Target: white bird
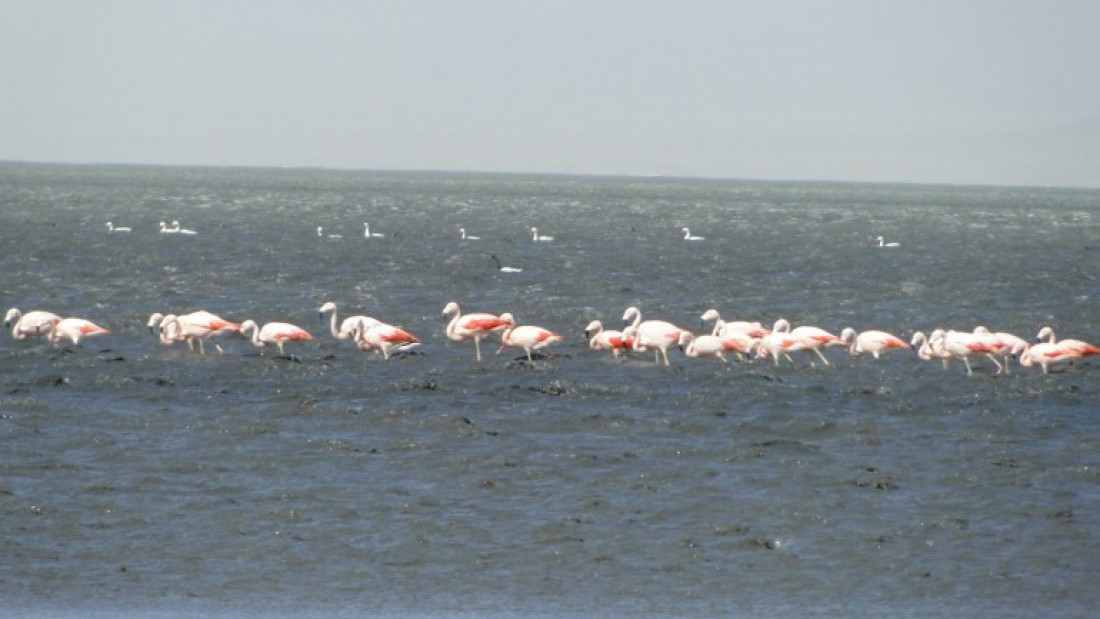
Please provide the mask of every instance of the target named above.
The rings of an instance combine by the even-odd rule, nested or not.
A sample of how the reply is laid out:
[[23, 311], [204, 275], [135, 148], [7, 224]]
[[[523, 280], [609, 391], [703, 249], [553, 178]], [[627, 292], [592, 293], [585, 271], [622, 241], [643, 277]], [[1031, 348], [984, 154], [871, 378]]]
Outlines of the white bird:
[[[332, 239], [341, 239], [342, 235], [335, 233], [331, 233], [327, 235], [327, 238]], [[317, 237], [325, 237], [322, 226], [317, 226]]]
[[172, 223], [173, 227], [169, 232], [186, 235], [194, 235], [198, 233], [194, 230], [188, 229], [182, 229], [179, 221], [174, 219]]
[[115, 227], [111, 221], [109, 221], [105, 224], [110, 234], [111, 233], [128, 233], [133, 230], [129, 227]]
[[901, 244], [897, 242], [885, 242], [884, 237], [880, 235], [875, 238], [878, 247], [897, 247]]
[[178, 232], [176, 229], [168, 228], [165, 222], [161, 221], [159, 224], [160, 228], [159, 229], [159, 233], [164, 234], [174, 234]]
[[61, 321], [61, 317], [51, 312], [39, 310], [30, 311], [24, 314], [17, 308], [12, 308], [7, 311], [4, 321], [5, 326], [11, 329], [13, 340], [23, 340], [29, 337], [42, 337], [49, 336], [57, 323]]
[[528, 362], [533, 362], [532, 351], [537, 350], [554, 343], [564, 341], [564, 337], [542, 327], [531, 325], [525, 325], [515, 326], [513, 316], [509, 313], [501, 314], [500, 319], [505, 320], [510, 323], [501, 334], [501, 344], [497, 351], [497, 355], [506, 347], [519, 347], [525, 350]]
[[539, 235], [537, 228], [531, 227], [530, 229], [532, 236], [533, 241], [538, 242], [549, 242], [554, 240], [554, 236], [544, 235]]
[[479, 240], [482, 238], [479, 236], [468, 235], [465, 228], [461, 228], [459, 229], [461, 240]]
[[692, 235], [688, 227], [682, 227], [681, 230], [684, 234], [684, 240], [693, 241], [700, 241], [705, 240], [705, 237]]
[[240, 332], [246, 336], [251, 332], [251, 342], [256, 346], [262, 348], [268, 345], [276, 345], [281, 355], [285, 355], [284, 345], [287, 341], [310, 340], [314, 338], [308, 332], [292, 324], [280, 322], [270, 322], [260, 327], [252, 320], [246, 320], [241, 324]]
[[371, 232], [369, 222], [364, 222], [364, 238], [380, 238], [385, 236], [383, 233]]
[[625, 311], [622, 320], [631, 325], [623, 330], [623, 338], [634, 338], [633, 349], [637, 351], [651, 347], [655, 348], [655, 363], [660, 363], [663, 357], [664, 365], [670, 366], [667, 355], [667, 349], [673, 345], [679, 345], [680, 335], [687, 331], [669, 322], [660, 320], [650, 320], [642, 321], [640, 309], [632, 306]]
[[[368, 329], [376, 324], [380, 324], [380, 321], [374, 318], [363, 315], [354, 315], [345, 318], [342, 322], [338, 321], [337, 313], [337, 307], [335, 302], [326, 302], [318, 309], [319, 317], [323, 320], [326, 313], [331, 312], [330, 325], [330, 330], [334, 338], [343, 340], [352, 338], [354, 329], [359, 325], [362, 325], [362, 331]], [[340, 326], [337, 327], [338, 322]]]
[[491, 254], [490, 257], [491, 261], [493, 261], [497, 269], [502, 272], [509, 273], [518, 273], [523, 271], [523, 267], [502, 266], [502, 264], [498, 257], [494, 254]]

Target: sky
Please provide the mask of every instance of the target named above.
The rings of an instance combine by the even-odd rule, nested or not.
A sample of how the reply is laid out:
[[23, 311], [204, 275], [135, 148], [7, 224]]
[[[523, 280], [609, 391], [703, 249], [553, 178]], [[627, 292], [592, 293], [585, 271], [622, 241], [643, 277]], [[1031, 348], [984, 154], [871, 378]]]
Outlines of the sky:
[[1100, 187], [1100, 0], [321, 0], [34, 0], [0, 0], [0, 161], [514, 172], [756, 179]]

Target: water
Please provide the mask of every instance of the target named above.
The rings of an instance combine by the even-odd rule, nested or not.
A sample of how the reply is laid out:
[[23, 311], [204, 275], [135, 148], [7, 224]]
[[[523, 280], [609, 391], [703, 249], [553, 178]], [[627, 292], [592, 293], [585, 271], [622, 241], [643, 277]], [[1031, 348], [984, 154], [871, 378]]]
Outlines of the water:
[[[94, 319], [114, 334], [76, 347], [0, 339], [0, 615], [273, 616], [930, 616], [1094, 616], [1100, 608], [1094, 580], [1100, 569], [1100, 369], [1094, 359], [1050, 375], [1019, 367], [1005, 377], [980, 360], [973, 376], [898, 352], [876, 361], [830, 350], [831, 367], [695, 361], [672, 351], [672, 367], [656, 367], [647, 354], [619, 363], [586, 349], [582, 329], [594, 317], [616, 327], [626, 306], [701, 332], [698, 315], [714, 306], [726, 317], [893, 331], [907, 338], [915, 329], [988, 327], [1032, 338], [1042, 325], [1053, 325], [1060, 336], [1100, 341], [1100, 191], [562, 177], [58, 166], [0, 164], [0, 303]], [[290, 321], [311, 330], [317, 339], [288, 348], [297, 362], [225, 337], [222, 356], [160, 346], [144, 327], [150, 313], [200, 308], [237, 320]], [[551, 360], [528, 366], [490, 342], [479, 365], [470, 344], [447, 341], [440, 310], [453, 299], [467, 311], [507, 312], [568, 336]], [[324, 300], [404, 326], [423, 340], [420, 354], [384, 361], [331, 338], [315, 311]], [[191, 238], [156, 234], [162, 219], [200, 232]], [[507, 275], [493, 270], [489, 253], [525, 271]], [[130, 235], [108, 235], [107, 221], [135, 228]], [[684, 224], [707, 240], [691, 244], [680, 239]], [[532, 224], [555, 242], [531, 243]], [[901, 247], [870, 247], [878, 233]], [[386, 238], [362, 239], [363, 221]], [[483, 239], [461, 242], [459, 226]], [[317, 238], [317, 225], [343, 239]]]

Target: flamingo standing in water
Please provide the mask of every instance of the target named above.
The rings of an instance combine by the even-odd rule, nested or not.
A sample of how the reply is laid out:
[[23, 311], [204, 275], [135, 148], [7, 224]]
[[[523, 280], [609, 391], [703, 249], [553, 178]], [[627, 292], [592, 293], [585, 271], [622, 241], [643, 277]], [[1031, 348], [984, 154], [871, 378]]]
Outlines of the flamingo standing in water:
[[684, 350], [685, 356], [692, 358], [702, 358], [711, 357], [727, 363], [729, 362], [724, 355], [729, 352], [735, 352], [740, 355], [747, 350], [741, 343], [733, 339], [725, 339], [711, 334], [697, 335], [685, 331], [679, 336], [678, 345]]
[[269, 322], [260, 327], [250, 318], [242, 323], [240, 329], [241, 333], [248, 336], [251, 331], [251, 343], [260, 348], [270, 345], [275, 345], [279, 350], [281, 354], [285, 356], [284, 344], [289, 341], [313, 340], [312, 335], [293, 324], [282, 322]]
[[554, 236], [544, 235], [539, 235], [537, 228], [533, 227], [529, 229], [532, 234], [533, 241], [538, 242], [549, 242], [554, 240]]
[[705, 240], [705, 237], [692, 235], [688, 227], [682, 227], [681, 230], [684, 234], [683, 239], [689, 241], [700, 241]]
[[624, 336], [631, 336], [635, 337], [634, 350], [640, 350], [650, 347], [655, 348], [655, 363], [660, 363], [663, 357], [664, 366], [670, 365], [667, 355], [667, 349], [673, 345], [678, 345], [680, 335], [687, 331], [669, 322], [660, 320], [650, 320], [642, 321], [642, 316], [639, 308], [631, 306], [624, 312], [622, 320], [626, 323], [630, 323], [629, 327], [623, 331]]
[[601, 321], [597, 320], [593, 320], [585, 329], [585, 335], [588, 339], [590, 349], [595, 350], [611, 350], [616, 360], [622, 351], [629, 350], [633, 347], [633, 341], [625, 337], [621, 331], [615, 330], [605, 330]]
[[1046, 339], [1049, 344], [1058, 343], [1064, 348], [1079, 351], [1086, 355], [1097, 354], [1094, 352], [1087, 352], [1096, 348], [1096, 346], [1081, 340], [1075, 339], [1067, 339], [1057, 340], [1054, 332], [1052, 328], [1048, 326], [1044, 326], [1039, 332], [1036, 339], [1040, 341]]
[[481, 362], [480, 347], [480, 340], [486, 337], [495, 331], [504, 329], [515, 324], [507, 319], [507, 315], [499, 316], [486, 313], [477, 313], [462, 315], [459, 305], [455, 302], [449, 302], [442, 311], [443, 316], [453, 316], [446, 328], [446, 335], [450, 340], [459, 341], [470, 339], [475, 340], [476, 359]]
[[36, 310], [24, 314], [17, 308], [12, 308], [7, 311], [4, 321], [5, 326], [11, 329], [12, 338], [17, 341], [32, 337], [44, 337], [49, 336], [55, 325], [62, 320], [60, 316], [48, 311]]
[[[147, 325], [151, 330], [159, 326], [160, 332], [160, 339], [163, 344], [170, 344], [180, 341], [187, 342], [189, 350], [194, 350], [194, 342], [198, 342], [200, 354], [205, 355], [204, 340], [211, 339], [216, 336], [231, 333], [240, 333], [241, 325], [227, 320], [204, 310], [200, 310], [184, 315], [171, 315], [163, 316], [157, 312], [151, 315]], [[220, 346], [217, 351], [221, 352]]]
[[132, 228], [128, 227], [117, 227], [113, 225], [113, 222], [109, 221], [106, 224], [109, 233], [128, 233], [132, 232]]
[[912, 349], [912, 346], [893, 334], [878, 330], [869, 330], [857, 333], [853, 328], [844, 328], [841, 334], [841, 338], [848, 347], [851, 355], [858, 356], [869, 352], [875, 359], [879, 359], [881, 354], [891, 349]]
[[972, 333], [981, 334], [990, 334], [994, 337], [997, 344], [994, 349], [987, 355], [1007, 374], [1011, 374], [1010, 367], [1009, 358], [1014, 355], [1018, 355], [1017, 350], [1022, 351], [1028, 347], [1029, 343], [1024, 339], [1013, 334], [1005, 332], [992, 332], [987, 328], [983, 326], [977, 326]]
[[343, 340], [352, 338], [353, 332], [357, 325], [363, 322], [363, 330], [367, 329], [372, 326], [381, 322], [376, 319], [363, 315], [355, 315], [347, 317], [340, 323], [337, 329], [338, 320], [336, 303], [330, 301], [323, 304], [318, 310], [320, 319], [323, 320], [326, 313], [331, 312], [330, 323], [330, 329], [333, 337]]
[[1059, 342], [1041, 342], [1022, 349], [1018, 344], [1012, 351], [1018, 355], [1021, 366], [1028, 367], [1035, 365], [1041, 365], [1044, 374], [1049, 373], [1050, 366], [1074, 361], [1083, 357], [1100, 354], [1100, 348], [1086, 343], [1084, 347], [1075, 345], [1071, 339], [1069, 345], [1065, 344], [1066, 340]]
[[353, 328], [352, 337], [362, 351], [373, 350], [381, 351], [384, 359], [388, 360], [393, 351], [405, 351], [422, 343], [417, 337], [405, 331], [401, 328], [372, 319], [358, 321]]
[[80, 318], [64, 318], [55, 324], [49, 336], [50, 341], [55, 344], [62, 339], [67, 338], [75, 345], [79, 344], [80, 340], [85, 337], [109, 335], [110, 331], [88, 320]]
[[816, 326], [801, 326], [791, 329], [788, 321], [781, 318], [773, 326], [772, 332], [785, 332], [802, 341], [805, 346], [801, 349], [814, 352], [826, 366], [831, 365], [820, 350], [832, 346], [843, 346], [844, 342], [840, 337]]
[[714, 320], [715, 324], [711, 334], [720, 337], [731, 335], [737, 333], [743, 333], [753, 338], [760, 338], [770, 332], [760, 322], [754, 321], [726, 321], [722, 319], [719, 313], [716, 309], [709, 309], [700, 316], [700, 320], [704, 322]]
[[998, 368], [997, 372], [1000, 373], [1003, 369], [999, 361], [992, 354], [999, 349], [1000, 344], [996, 337], [988, 333], [969, 333], [950, 330], [936, 329], [929, 338], [929, 343], [933, 349], [939, 348], [953, 359], [961, 359], [964, 363], [968, 375], [972, 375], [972, 367], [968, 359], [975, 356], [987, 356]]
[[527, 325], [514, 326], [515, 321], [510, 313], [505, 313], [499, 317], [510, 322], [501, 335], [501, 345], [498, 349], [497, 355], [506, 347], [522, 347], [525, 351], [529, 362], [533, 362], [532, 351], [542, 348], [554, 343], [563, 341], [564, 337], [539, 326]]

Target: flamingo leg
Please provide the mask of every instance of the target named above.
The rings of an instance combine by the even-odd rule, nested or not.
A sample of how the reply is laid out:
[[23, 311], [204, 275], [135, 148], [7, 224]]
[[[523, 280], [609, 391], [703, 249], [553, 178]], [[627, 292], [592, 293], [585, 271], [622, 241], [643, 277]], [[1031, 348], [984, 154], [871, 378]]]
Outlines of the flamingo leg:
[[480, 350], [480, 337], [475, 337], [475, 342], [476, 358], [479, 363], [482, 360]]
[[972, 375], [972, 369], [967, 357], [962, 357], [962, 358], [967, 369], [967, 373], [968, 375]]
[[202, 338], [198, 339], [199, 349], [201, 355], [205, 356], [205, 353], [204, 346]]
[[816, 348], [812, 348], [813, 352], [821, 359], [825, 366], [829, 366], [830, 364], [818, 348], [814, 347]]

